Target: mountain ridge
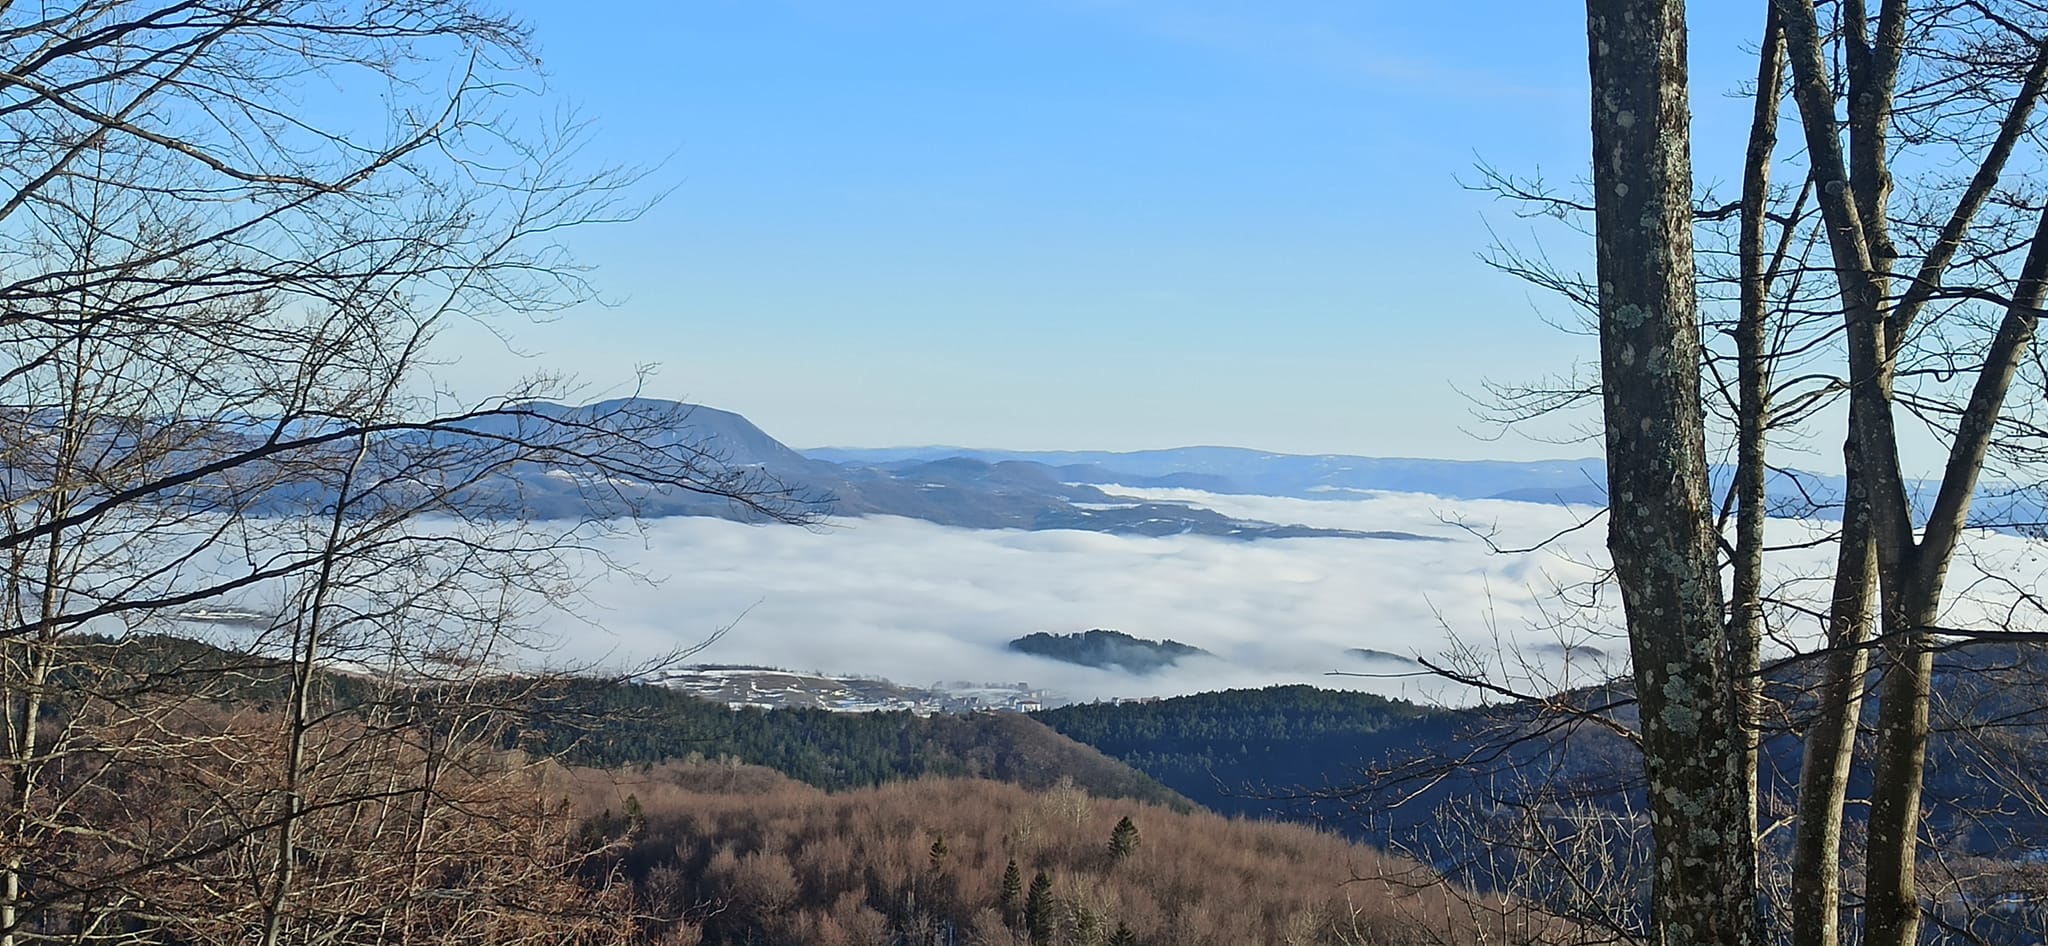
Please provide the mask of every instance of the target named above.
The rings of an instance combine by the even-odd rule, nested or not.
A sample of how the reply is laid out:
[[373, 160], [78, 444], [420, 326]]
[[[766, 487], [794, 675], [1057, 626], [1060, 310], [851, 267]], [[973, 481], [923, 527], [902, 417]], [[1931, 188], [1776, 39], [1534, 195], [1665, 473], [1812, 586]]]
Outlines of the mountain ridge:
[[[600, 425], [607, 416], [674, 417], [673, 430], [661, 443], [701, 455], [724, 470], [751, 474], [762, 486], [782, 488], [834, 516], [892, 515], [973, 529], [1074, 530], [1145, 536], [1197, 535], [1238, 539], [1317, 537], [1432, 542], [1436, 537], [1396, 531], [1336, 529], [1232, 517], [1194, 504], [1117, 496], [1054, 467], [1031, 460], [965, 456], [907, 457], [885, 462], [843, 462], [807, 456], [783, 444], [739, 413], [698, 405], [630, 397], [577, 406], [538, 401], [526, 406], [534, 412], [569, 425]], [[586, 512], [580, 481], [529, 462], [491, 479], [476, 490], [483, 499], [513, 497], [530, 514], [543, 518], [571, 518]], [[655, 489], [627, 482], [604, 484], [644, 517], [703, 516], [760, 522], [762, 515], [725, 497]], [[491, 434], [488, 423], [470, 427]]]
[[[1379, 492], [1418, 493], [1450, 499], [1522, 502], [1550, 505], [1606, 506], [1606, 463], [1598, 457], [1533, 460], [1459, 460], [1331, 454], [1291, 454], [1236, 447], [1205, 445], [1132, 451], [1015, 450], [929, 446], [868, 448], [822, 447], [801, 451], [808, 457], [842, 463], [878, 463], [945, 456], [1044, 463], [1072, 482], [1147, 488], [1185, 488], [1221, 494], [1276, 496], [1316, 500], [1360, 498]], [[1769, 512], [1775, 517], [1838, 520], [1846, 484], [1841, 475], [1786, 468], [1769, 470], [1766, 481]], [[1988, 482], [1980, 485], [1970, 521], [1973, 527], [2018, 531], [2048, 522], [2048, 499], [2040, 488]], [[1934, 481], [1912, 480], [1906, 484], [1913, 509], [1924, 514], [1939, 486]], [[1733, 467], [1719, 464], [1711, 469], [1713, 494], [1725, 495], [1733, 480]]]

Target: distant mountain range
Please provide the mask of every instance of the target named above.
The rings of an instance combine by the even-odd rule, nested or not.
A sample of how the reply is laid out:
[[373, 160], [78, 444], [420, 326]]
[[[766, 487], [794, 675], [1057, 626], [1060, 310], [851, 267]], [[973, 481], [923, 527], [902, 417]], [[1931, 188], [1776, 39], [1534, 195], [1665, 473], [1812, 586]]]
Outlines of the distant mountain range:
[[[1606, 506], [1605, 461], [1597, 458], [1526, 461], [1477, 461], [1274, 453], [1234, 447], [1203, 446], [1128, 452], [1076, 451], [1020, 451], [928, 446], [888, 448], [816, 448], [803, 451], [808, 458], [850, 465], [891, 465], [955, 458], [990, 463], [1033, 463], [1063, 482], [1150, 488], [1179, 488], [1223, 494], [1275, 496], [1319, 500], [1355, 499], [1382, 492], [1418, 493], [1463, 500], [1493, 500], [1567, 505]], [[1770, 514], [1785, 518], [1839, 519], [1845, 485], [1841, 476], [1790, 469], [1772, 469], [1766, 478]], [[2048, 498], [2041, 487], [1989, 482], [1980, 487], [1972, 508], [1972, 525], [2016, 531], [2048, 528]], [[1938, 484], [1916, 479], [1907, 483], [1910, 502], [1921, 513], [1931, 504]], [[1733, 475], [1732, 467], [1715, 466], [1710, 487], [1718, 503], [1726, 500]]]
[[1067, 451], [1009, 451], [946, 447], [866, 448], [820, 448], [804, 451], [809, 458], [856, 465], [881, 465], [960, 458], [988, 463], [1021, 462], [1044, 466], [1062, 481], [1155, 488], [1182, 488], [1218, 493], [1278, 496], [1311, 499], [1344, 499], [1377, 492], [1424, 493], [1457, 499], [1494, 499], [1594, 505], [1605, 504], [1605, 464], [1597, 459], [1529, 461], [1464, 461], [1331, 455], [1291, 455], [1231, 447], [1201, 446], [1131, 452]]
[[[537, 403], [526, 407], [552, 421], [490, 415], [423, 434], [396, 434], [378, 449], [397, 470], [414, 451], [451, 451], [466, 430], [482, 443], [518, 440], [518, 425], [556, 423], [568, 430], [602, 427], [615, 414], [656, 419], [653, 448], [701, 458], [706, 473], [725, 487], [778, 487], [812, 508], [843, 516], [891, 515], [970, 529], [1065, 529], [1148, 536], [1199, 535], [1245, 539], [1319, 537], [1395, 540], [1430, 540], [1408, 532], [1345, 530], [1231, 517], [1196, 503], [1120, 496], [1102, 487], [1177, 488], [1213, 493], [1320, 499], [1353, 499], [1384, 492], [1419, 493], [1460, 500], [1491, 500], [1595, 506], [1605, 505], [1605, 468], [1602, 460], [1474, 461], [1287, 454], [1209, 446], [1131, 452], [994, 450], [941, 447], [791, 449], [737, 413], [662, 401], [629, 399], [578, 406]], [[560, 519], [591, 515], [593, 500], [622, 501], [644, 517], [702, 516], [758, 521], [762, 514], [718, 494], [658, 489], [618, 473], [593, 481], [588, 473], [530, 461], [503, 463], [464, 488], [460, 501], [476, 509]], [[1773, 472], [1768, 484], [1775, 516], [1827, 519], [1839, 514], [1841, 478], [1786, 470]], [[1975, 518], [1978, 524], [2020, 529], [2048, 521], [2048, 505], [2036, 491], [1989, 486], [1980, 491]], [[257, 505], [283, 512], [295, 505], [319, 509], [327, 494], [315, 483], [273, 487]], [[1925, 506], [1932, 488], [1920, 482], [1911, 486], [1916, 505]], [[1725, 497], [1728, 470], [1716, 470], [1716, 496]]]
[[[993, 457], [940, 455], [868, 460], [807, 456], [787, 447], [738, 414], [714, 409], [645, 402], [645, 411], [679, 410], [676, 439], [698, 446], [725, 466], [780, 484], [832, 514], [848, 516], [894, 515], [964, 528], [1045, 530], [1062, 529], [1154, 536], [1189, 534], [1244, 539], [1316, 537], [1425, 541], [1437, 539], [1408, 532], [1335, 529], [1236, 518], [1188, 503], [1138, 500], [1114, 495], [1090, 484], [1179, 482], [1171, 477], [1132, 477], [1116, 472]], [[479, 486], [478, 494], [515, 497], [529, 513], [548, 518], [568, 518], [586, 514], [585, 485], [563, 471], [522, 465]], [[643, 517], [706, 516], [750, 520], [760, 516], [721, 497], [637, 488], [634, 483], [606, 483], [606, 490], [625, 496]], [[633, 404], [615, 401], [579, 407], [537, 405], [541, 411], [575, 424]]]

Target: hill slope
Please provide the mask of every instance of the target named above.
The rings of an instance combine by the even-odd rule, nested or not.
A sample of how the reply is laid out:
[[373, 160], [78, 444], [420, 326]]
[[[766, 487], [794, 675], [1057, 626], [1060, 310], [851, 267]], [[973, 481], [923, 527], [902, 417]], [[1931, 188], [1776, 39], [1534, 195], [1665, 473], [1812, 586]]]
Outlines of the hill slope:
[[[1035, 461], [949, 456], [882, 462], [837, 462], [798, 454], [738, 414], [700, 406], [641, 399], [624, 399], [579, 406], [535, 404], [534, 411], [570, 425], [601, 426], [609, 416], [655, 420], [667, 426], [652, 441], [702, 457], [707, 469], [723, 470], [735, 484], [780, 491], [818, 511], [847, 516], [891, 515], [974, 529], [1066, 529], [1155, 536], [1189, 534], [1246, 539], [1322, 536], [1421, 541], [1428, 537], [1392, 531], [1357, 531], [1238, 519], [1185, 503], [1122, 500], [1047, 465]], [[491, 475], [469, 492], [474, 503], [515, 506], [541, 518], [573, 518], [590, 513], [594, 485], [564, 471], [527, 463]], [[594, 491], [649, 516], [709, 516], [754, 521], [761, 515], [722, 497], [679, 490], [653, 490], [628, 478], [612, 478]], [[488, 422], [469, 426], [486, 435], [496, 430]]]
[[[618, 871], [635, 883], [651, 933], [710, 943], [1014, 943], [1024, 941], [1034, 883], [1043, 875], [1044, 920], [1055, 943], [1104, 943], [1122, 926], [1136, 944], [1275, 944], [1291, 942], [1498, 942], [1510, 928], [1527, 931], [1523, 917], [1506, 918], [1502, 902], [1443, 887], [1427, 869], [1309, 828], [1176, 812], [1146, 804], [1101, 799], [1064, 785], [1038, 792], [983, 780], [931, 779], [829, 795], [747, 767], [694, 765], [615, 774], [581, 773], [576, 777], [584, 810], [598, 813], [595, 826], [627, 836], [629, 846], [596, 872]], [[1109, 839], [1125, 817], [1135, 829], [1135, 845], [1122, 857], [1110, 854]], [[1014, 862], [1016, 883], [1005, 900], [1005, 873]]]
[[1033, 714], [1051, 728], [1128, 763], [1203, 806], [1222, 813], [1315, 820], [1315, 813], [1306, 805], [1260, 796], [1323, 787], [1343, 778], [1359, 763], [1442, 742], [1470, 720], [1463, 714], [1362, 693], [1297, 685], [1199, 694], [1147, 703], [1075, 704]]
[[[1194, 695], [1151, 703], [1075, 705], [1035, 714], [1054, 728], [1137, 767], [1174, 789], [1219, 812], [1310, 821], [1466, 869], [1460, 879], [1485, 886], [1488, 877], [1527, 877], [1530, 867], [1512, 864], [1514, 846], [1489, 842], [1486, 831], [1515, 832], [1578, 810], [1597, 824], [1643, 826], [1631, 813], [1642, 811], [1640, 756], [1630, 744], [1599, 725], [1561, 726], [1559, 716], [1522, 703], [1450, 711], [1302, 686]], [[2048, 903], [2048, 889], [2038, 869], [2048, 817], [2034, 774], [2048, 769], [2048, 700], [2038, 685], [2048, 674], [2048, 646], [1982, 645], [1939, 657], [1924, 796], [1924, 856], [1971, 869], [1934, 872], [1926, 894], [1939, 909], [1964, 912], [1967, 905], [2023, 892], [2026, 904]], [[1776, 706], [1763, 748], [1762, 775], [1769, 809], [1783, 811], [1795, 792], [1802, 752], [1796, 730], [1810, 710], [1813, 683], [1787, 671], [1769, 683]], [[1612, 706], [1605, 715], [1624, 726], [1634, 724], [1628, 688], [1625, 683], [1560, 695], [1555, 699], [1582, 707]], [[1613, 864], [1626, 864], [1643, 847], [1631, 828], [1608, 831]], [[2048, 908], [2001, 908], [1999, 924], [2048, 924]], [[1849, 787], [1850, 798], [1867, 798], [1871, 787], [1867, 758], [1861, 760]], [[1865, 810], [1851, 805], [1852, 835]], [[1875, 725], [1875, 706], [1867, 704], [1866, 733]]]
[[1064, 776], [1093, 794], [1188, 808], [1188, 801], [1135, 769], [1021, 714], [996, 712], [918, 716], [905, 712], [841, 713], [809, 708], [730, 708], [664, 687], [644, 684], [580, 681], [559, 685], [528, 706], [519, 736], [521, 744], [572, 764], [602, 766], [654, 763], [689, 758], [726, 759], [766, 767], [821, 789], [838, 790], [926, 776], [974, 776], [1043, 789]]
[[[990, 712], [922, 717], [906, 712], [836, 713], [821, 709], [733, 709], [669, 687], [601, 679], [529, 680], [510, 676], [463, 693], [463, 699], [494, 707], [510, 717], [506, 748], [517, 747], [573, 765], [605, 767], [650, 764], [694, 757], [731, 760], [763, 766], [823, 789], [846, 789], [930, 776], [980, 777], [1042, 789], [1065, 777], [1098, 796], [1135, 799], [1186, 810], [1190, 802], [1157, 781], [1022, 714]], [[102, 662], [117, 663], [158, 689], [198, 692], [222, 708], [275, 704], [285, 699], [287, 669], [276, 660], [244, 655], [180, 637], [154, 636], [96, 643]], [[368, 700], [403, 701], [364, 676], [330, 671], [321, 682], [340, 708], [360, 707]]]
[[1171, 666], [1184, 657], [1212, 656], [1208, 651], [1172, 640], [1152, 640], [1139, 638], [1113, 630], [1095, 629], [1080, 633], [1063, 635], [1037, 632], [1013, 640], [1008, 644], [1010, 650], [1081, 665], [1106, 669], [1117, 669], [1136, 674], [1152, 673]]

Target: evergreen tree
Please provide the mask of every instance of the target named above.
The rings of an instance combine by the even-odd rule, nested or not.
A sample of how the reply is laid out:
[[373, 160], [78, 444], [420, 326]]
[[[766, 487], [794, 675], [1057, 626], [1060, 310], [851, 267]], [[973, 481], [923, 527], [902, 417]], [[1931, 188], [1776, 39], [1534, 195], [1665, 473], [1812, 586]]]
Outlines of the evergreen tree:
[[936, 873], [943, 870], [948, 853], [948, 849], [942, 835], [938, 835], [929, 850], [929, 854], [932, 871]]
[[1079, 946], [1102, 946], [1100, 922], [1093, 912], [1085, 909], [1079, 909], [1075, 927], [1075, 943]]
[[1111, 861], [1121, 861], [1130, 855], [1136, 848], [1139, 840], [1138, 831], [1128, 816], [1124, 816], [1115, 826], [1112, 832], [1108, 849]]
[[1137, 946], [1136, 936], [1126, 923], [1120, 920], [1109, 941], [1109, 946]]
[[1052, 895], [1052, 883], [1043, 870], [1036, 872], [1030, 887], [1025, 906], [1027, 931], [1032, 946], [1050, 946], [1056, 924], [1055, 905]]
[[1017, 908], [1023, 895], [1021, 873], [1014, 858], [1008, 862], [1003, 875], [999, 903], [999, 908], [1006, 924], [1014, 927], [1017, 922]]

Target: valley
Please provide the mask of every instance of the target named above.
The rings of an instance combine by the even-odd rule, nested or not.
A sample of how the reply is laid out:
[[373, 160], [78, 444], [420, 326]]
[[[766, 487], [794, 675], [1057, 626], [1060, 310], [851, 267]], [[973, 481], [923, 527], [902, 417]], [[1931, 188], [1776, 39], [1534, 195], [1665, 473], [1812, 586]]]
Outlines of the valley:
[[0, 11], [0, 946], [2048, 946], [2048, 207], [2048, 0], [1467, 3], [402, 0], [42, 0]]

